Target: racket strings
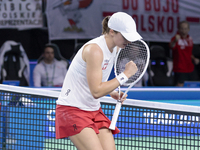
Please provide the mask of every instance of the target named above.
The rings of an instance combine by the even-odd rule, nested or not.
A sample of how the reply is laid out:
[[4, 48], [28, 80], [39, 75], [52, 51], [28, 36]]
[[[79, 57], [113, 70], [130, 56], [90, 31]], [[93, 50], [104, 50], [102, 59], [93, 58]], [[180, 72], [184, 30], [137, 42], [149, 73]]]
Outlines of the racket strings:
[[123, 49], [119, 52], [118, 57], [116, 64], [115, 70], [117, 75], [118, 75], [125, 70], [125, 66], [128, 62], [133, 61], [136, 65], [138, 69], [138, 71], [131, 77], [129, 79], [125, 84], [125, 85], [129, 85], [135, 81], [141, 76], [144, 71], [146, 67], [148, 57], [147, 52], [148, 51], [145, 45], [140, 41], [136, 41], [129, 44]]

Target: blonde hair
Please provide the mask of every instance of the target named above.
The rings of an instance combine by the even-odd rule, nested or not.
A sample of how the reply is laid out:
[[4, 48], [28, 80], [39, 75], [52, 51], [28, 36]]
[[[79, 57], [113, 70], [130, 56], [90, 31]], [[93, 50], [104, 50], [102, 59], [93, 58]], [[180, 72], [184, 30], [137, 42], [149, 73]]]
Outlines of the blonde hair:
[[106, 34], [109, 33], [110, 29], [108, 26], [108, 22], [110, 18], [110, 16], [107, 16], [103, 19], [102, 24], [102, 34]]

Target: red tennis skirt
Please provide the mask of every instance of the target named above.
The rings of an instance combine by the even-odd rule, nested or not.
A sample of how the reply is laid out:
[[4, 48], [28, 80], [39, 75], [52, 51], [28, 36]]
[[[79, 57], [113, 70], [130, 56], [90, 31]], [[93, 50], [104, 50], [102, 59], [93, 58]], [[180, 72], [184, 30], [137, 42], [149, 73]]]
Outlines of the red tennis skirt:
[[[75, 135], [81, 132], [84, 128], [88, 127], [93, 129], [98, 135], [99, 133], [99, 129], [104, 128], [102, 127], [109, 128], [111, 121], [106, 117], [101, 108], [99, 110], [95, 111], [85, 111], [75, 107], [61, 105], [57, 105], [56, 108], [56, 117], [55, 121], [56, 135], [56, 139], [66, 138], [67, 137]], [[113, 129], [111, 133], [116, 134], [120, 132], [120, 131], [116, 126], [114, 131]]]

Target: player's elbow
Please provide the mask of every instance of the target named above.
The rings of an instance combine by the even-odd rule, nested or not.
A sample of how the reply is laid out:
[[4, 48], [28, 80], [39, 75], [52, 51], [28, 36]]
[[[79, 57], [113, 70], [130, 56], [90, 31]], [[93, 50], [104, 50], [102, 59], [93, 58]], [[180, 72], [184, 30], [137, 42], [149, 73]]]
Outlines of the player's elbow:
[[97, 99], [101, 97], [102, 97], [100, 93], [98, 92], [93, 92], [91, 93], [93, 97], [93, 98]]
[[103, 96], [101, 90], [97, 89], [92, 89], [94, 90], [90, 90], [92, 95], [95, 99], [97, 99]]
[[97, 99], [105, 95], [104, 93], [105, 93], [104, 87], [103, 89], [101, 85], [97, 85], [99, 86], [90, 86], [90, 91], [92, 95], [95, 99]]

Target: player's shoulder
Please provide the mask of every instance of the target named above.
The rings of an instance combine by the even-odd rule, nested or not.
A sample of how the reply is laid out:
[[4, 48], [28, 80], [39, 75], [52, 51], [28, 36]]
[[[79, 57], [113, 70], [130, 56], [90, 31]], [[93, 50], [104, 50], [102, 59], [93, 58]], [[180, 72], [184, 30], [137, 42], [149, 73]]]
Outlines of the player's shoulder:
[[99, 46], [99, 45], [95, 43], [90, 43], [92, 44], [89, 44], [84, 47], [84, 51], [89, 54], [102, 54], [102, 50]]
[[103, 59], [103, 52], [100, 47], [96, 44], [95, 43], [91, 43], [91, 44], [86, 45], [83, 50], [82, 57], [83, 55], [83, 60], [86, 61], [86, 59], [97, 59], [95, 60], [99, 59]]

